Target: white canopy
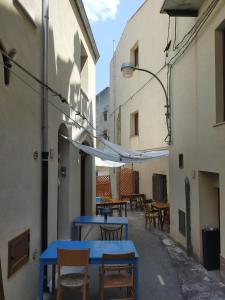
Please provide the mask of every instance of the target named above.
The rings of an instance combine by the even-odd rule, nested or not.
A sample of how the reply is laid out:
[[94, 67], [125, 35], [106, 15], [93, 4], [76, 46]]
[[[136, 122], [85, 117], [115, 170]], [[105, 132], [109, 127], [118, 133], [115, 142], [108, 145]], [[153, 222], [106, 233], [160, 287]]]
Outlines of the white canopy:
[[98, 157], [95, 157], [95, 162], [96, 166], [102, 167], [106, 167], [111, 168], [120, 167], [126, 164], [124, 163], [116, 162], [107, 160], [103, 160]]
[[102, 138], [101, 141], [105, 146], [105, 148], [103, 149], [99, 149], [83, 145], [75, 141], [74, 141], [67, 137], [63, 136], [64, 138], [68, 140], [77, 148], [92, 156], [98, 157], [99, 158], [104, 161], [116, 162], [123, 163], [140, 163], [144, 162], [148, 160], [159, 158], [164, 156], [168, 156], [169, 152], [168, 150], [158, 150], [146, 152], [134, 151], [127, 150], [118, 145], [112, 143]]

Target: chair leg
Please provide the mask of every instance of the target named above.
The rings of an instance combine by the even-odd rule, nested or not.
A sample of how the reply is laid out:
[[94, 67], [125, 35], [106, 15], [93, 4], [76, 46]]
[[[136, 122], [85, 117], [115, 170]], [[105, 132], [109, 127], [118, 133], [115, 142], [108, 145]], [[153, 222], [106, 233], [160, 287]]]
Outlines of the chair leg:
[[154, 217], [153, 220], [153, 226], [156, 227], [156, 221]]
[[58, 285], [57, 290], [57, 295], [56, 300], [61, 300], [62, 298], [62, 290], [60, 286], [61, 285]]
[[86, 287], [84, 284], [83, 289], [83, 300], [87, 300], [88, 298], [89, 287], [87, 283]]
[[104, 292], [103, 288], [102, 275], [100, 270], [99, 273], [99, 300], [104, 300]]

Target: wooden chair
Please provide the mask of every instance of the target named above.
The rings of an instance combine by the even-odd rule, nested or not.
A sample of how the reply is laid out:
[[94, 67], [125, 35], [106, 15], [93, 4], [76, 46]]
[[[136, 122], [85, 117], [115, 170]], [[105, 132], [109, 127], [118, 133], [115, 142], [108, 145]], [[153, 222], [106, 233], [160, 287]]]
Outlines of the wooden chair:
[[104, 240], [121, 240], [122, 238], [122, 233], [123, 225], [115, 226], [104, 226], [100, 225], [101, 235], [101, 239]]
[[147, 227], [148, 223], [149, 225], [153, 224], [154, 227], [156, 227], [156, 223], [159, 223], [159, 215], [158, 211], [154, 210], [152, 207], [147, 204], [144, 204], [145, 221], [145, 226]]
[[[89, 249], [72, 250], [70, 249], [57, 249], [57, 276], [58, 274], [57, 283], [57, 300], [62, 300], [62, 290], [65, 288], [71, 289], [74, 288], [81, 288], [83, 292], [83, 300], [87, 300], [88, 298], [89, 279], [88, 277], [89, 251]], [[76, 273], [62, 274], [62, 267], [66, 267], [64, 266], [71, 267], [83, 267], [83, 273]]]
[[100, 287], [99, 285], [100, 300], [104, 300], [104, 289], [125, 288], [127, 289], [127, 297], [118, 300], [126, 299], [135, 300], [134, 279], [134, 264], [114, 265], [109, 265], [107, 262], [115, 260], [133, 259], [135, 257], [135, 253], [131, 253], [119, 254], [103, 254], [102, 258], [103, 262], [99, 270], [99, 281]]
[[[120, 206], [118, 205], [114, 206], [116, 205], [110, 205], [112, 206], [107, 205], [109, 206], [107, 207], [112, 209], [112, 215], [114, 211], [117, 211], [118, 216], [121, 216], [122, 214]], [[111, 202], [112, 198], [113, 197], [108, 196], [107, 197], [103, 197], [102, 200], [104, 202]]]

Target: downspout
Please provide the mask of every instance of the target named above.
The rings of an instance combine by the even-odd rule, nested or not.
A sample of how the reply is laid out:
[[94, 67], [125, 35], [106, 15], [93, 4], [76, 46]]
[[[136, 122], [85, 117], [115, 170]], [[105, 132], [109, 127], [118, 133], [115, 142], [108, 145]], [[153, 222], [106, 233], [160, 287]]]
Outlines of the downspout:
[[[48, 91], [46, 87], [42, 87], [42, 184], [41, 182], [42, 188], [42, 200], [41, 223], [41, 247], [43, 252], [47, 248], [48, 242], [48, 158], [49, 154], [48, 149]], [[46, 84], [48, 84], [48, 42], [49, 20], [49, 0], [42, 0], [42, 63], [42, 81]]]
[[187, 237], [186, 241], [187, 253], [188, 256], [192, 256], [193, 255], [193, 251], [191, 237], [191, 211], [190, 194], [190, 185], [189, 178], [187, 177], [185, 177], [185, 188], [186, 206], [186, 231]]

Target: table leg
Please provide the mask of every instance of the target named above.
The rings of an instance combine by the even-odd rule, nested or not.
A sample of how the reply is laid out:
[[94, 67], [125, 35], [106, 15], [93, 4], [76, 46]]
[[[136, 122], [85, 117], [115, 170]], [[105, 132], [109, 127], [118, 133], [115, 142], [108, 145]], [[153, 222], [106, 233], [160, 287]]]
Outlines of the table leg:
[[79, 229], [79, 238], [77, 239], [81, 240], [82, 234], [82, 226], [80, 224]]
[[135, 275], [134, 273], [135, 277], [135, 290], [136, 300], [139, 300], [140, 298], [140, 288], [139, 283], [140, 285], [139, 280], [139, 259], [136, 259], [135, 264]]
[[56, 269], [56, 266], [54, 265], [52, 265], [52, 294], [54, 294], [55, 290], [55, 275], [56, 271], [55, 273]]
[[127, 217], [127, 203], [123, 204], [125, 205], [125, 217]]
[[76, 240], [76, 224], [74, 221], [72, 224], [72, 229], [71, 238], [72, 240]]
[[39, 300], [43, 300], [43, 293], [44, 277], [44, 265], [41, 261], [40, 263], [40, 267], [39, 282], [39, 291], [38, 298]]
[[128, 240], [128, 224], [126, 224], [125, 227], [125, 239]]

